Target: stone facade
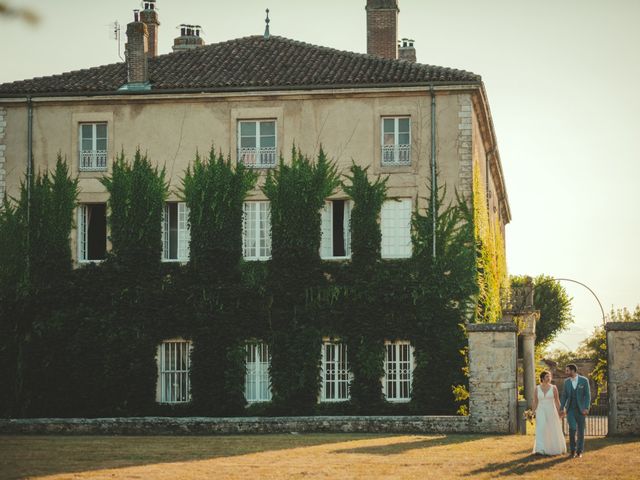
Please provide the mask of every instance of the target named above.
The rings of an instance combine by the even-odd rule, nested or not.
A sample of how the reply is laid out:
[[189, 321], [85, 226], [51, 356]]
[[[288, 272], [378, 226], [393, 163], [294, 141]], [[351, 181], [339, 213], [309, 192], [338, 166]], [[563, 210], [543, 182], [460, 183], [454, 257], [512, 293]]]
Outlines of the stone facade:
[[0, 200], [4, 197], [6, 190], [6, 181], [5, 158], [6, 145], [5, 142], [5, 131], [7, 123], [6, 122], [6, 109], [0, 106]]
[[469, 429], [469, 417], [459, 416], [358, 416], [326, 417], [256, 417], [234, 418], [190, 417], [130, 417], [85, 419], [81, 418], [47, 419], [0, 419], [0, 434], [63, 434], [144, 435], [241, 434], [300, 433], [322, 432], [327, 433], [409, 433], [413, 434], [436, 433], [466, 433]]
[[609, 435], [640, 435], [640, 322], [606, 323], [608, 362], [609, 423]]
[[516, 378], [517, 344], [517, 326], [512, 323], [500, 323], [496, 324], [468, 324], [467, 329], [469, 340], [469, 386], [470, 400], [469, 405], [470, 421], [470, 428], [471, 432], [494, 433], [515, 433], [517, 429], [517, 387]]

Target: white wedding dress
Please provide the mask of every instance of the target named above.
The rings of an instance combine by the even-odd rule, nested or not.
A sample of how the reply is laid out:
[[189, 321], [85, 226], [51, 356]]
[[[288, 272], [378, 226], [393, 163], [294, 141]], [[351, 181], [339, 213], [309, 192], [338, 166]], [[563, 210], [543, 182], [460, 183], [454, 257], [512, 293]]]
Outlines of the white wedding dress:
[[533, 452], [546, 455], [559, 455], [567, 452], [565, 438], [562, 429], [561, 421], [556, 406], [552, 387], [545, 393], [538, 384], [536, 388], [536, 392], [538, 403], [536, 414], [535, 442]]

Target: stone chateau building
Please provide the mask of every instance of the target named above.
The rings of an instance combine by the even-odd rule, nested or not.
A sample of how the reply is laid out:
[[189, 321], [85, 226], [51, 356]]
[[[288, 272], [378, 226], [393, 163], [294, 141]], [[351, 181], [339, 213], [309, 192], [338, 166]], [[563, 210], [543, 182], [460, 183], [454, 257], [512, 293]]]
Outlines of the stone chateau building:
[[[98, 179], [110, 173], [115, 155], [121, 151], [132, 154], [138, 146], [157, 164], [166, 167], [171, 189], [163, 224], [164, 262], [188, 262], [189, 253], [188, 213], [178, 194], [182, 176], [197, 151], [206, 152], [213, 145], [234, 161], [257, 169], [263, 182], [267, 170], [276, 166], [282, 151], [286, 157], [293, 143], [310, 156], [321, 146], [345, 173], [353, 161], [368, 168], [371, 175], [387, 175], [390, 200], [383, 206], [381, 217], [383, 259], [411, 256], [410, 218], [415, 205], [424, 209], [433, 165], [437, 164], [440, 184], [446, 184], [449, 197], [456, 191], [471, 196], [474, 171], [480, 176], [487, 198], [489, 213], [503, 231], [511, 216], [487, 95], [481, 77], [471, 72], [417, 63], [413, 41], [404, 39], [398, 44], [398, 0], [366, 0], [367, 54], [340, 51], [268, 34], [268, 23], [265, 33], [206, 45], [197, 26], [183, 25], [171, 53], [158, 54], [159, 21], [155, 0], [148, 0], [127, 27], [126, 62], [97, 67], [0, 85], [0, 195], [17, 196], [26, 173], [50, 170], [59, 152], [67, 159], [71, 173], [79, 179], [80, 195], [72, 246], [78, 266], [103, 259], [109, 248], [106, 212], [107, 191]], [[189, 341], [168, 338], [158, 349], [157, 401], [171, 403], [188, 401]], [[321, 257], [341, 261], [350, 257], [349, 230], [350, 201], [342, 191], [327, 199], [322, 218]], [[245, 206], [244, 259], [260, 261], [270, 257], [269, 203], [258, 187]], [[383, 387], [388, 401], [409, 401], [413, 360], [409, 342], [398, 341], [387, 343]], [[346, 400], [349, 394], [346, 347], [327, 341], [323, 347], [322, 401]], [[269, 400], [268, 352], [265, 344], [247, 345], [246, 400], [251, 401]]]

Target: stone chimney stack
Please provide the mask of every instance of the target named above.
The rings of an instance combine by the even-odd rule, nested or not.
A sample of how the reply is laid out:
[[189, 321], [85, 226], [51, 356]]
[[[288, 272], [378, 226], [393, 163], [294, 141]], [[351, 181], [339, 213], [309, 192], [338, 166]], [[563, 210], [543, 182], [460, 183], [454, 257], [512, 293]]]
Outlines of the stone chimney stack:
[[398, 0], [367, 0], [366, 10], [367, 12], [367, 53], [389, 59], [398, 59], [397, 45], [398, 15], [399, 11], [398, 4]]
[[398, 59], [408, 61], [412, 63], [416, 63], [417, 59], [416, 58], [416, 51], [414, 45], [414, 40], [412, 39], [403, 38], [400, 44], [398, 51]]
[[204, 39], [200, 36], [201, 30], [201, 25], [194, 25], [182, 24], [179, 26], [180, 30], [180, 36], [174, 39], [174, 44], [172, 48], [174, 52], [195, 49], [205, 45]]
[[158, 54], [158, 34], [159, 24], [157, 10], [156, 0], [148, 0], [143, 2], [144, 9], [140, 14], [140, 20], [147, 26], [148, 38], [148, 52], [147, 54], [149, 58], [156, 57]]
[[127, 68], [128, 80], [127, 89], [144, 88], [148, 83], [148, 34], [146, 24], [140, 21], [140, 14], [139, 10], [134, 10], [134, 21], [127, 25], [127, 42], [125, 46], [125, 55]]

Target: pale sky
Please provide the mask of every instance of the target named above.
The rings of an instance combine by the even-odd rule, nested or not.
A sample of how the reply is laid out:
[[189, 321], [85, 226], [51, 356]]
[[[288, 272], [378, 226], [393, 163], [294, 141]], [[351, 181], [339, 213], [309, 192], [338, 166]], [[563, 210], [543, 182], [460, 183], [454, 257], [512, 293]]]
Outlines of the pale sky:
[[[608, 314], [609, 308], [634, 307], [640, 302], [640, 156], [640, 92], [637, 87], [640, 76], [640, 0], [400, 0], [399, 37], [415, 38], [418, 62], [467, 70], [482, 75], [491, 107], [513, 218], [507, 229], [507, 255], [510, 274], [544, 274], [577, 280], [594, 289]], [[32, 8], [42, 20], [34, 27], [17, 20], [0, 19], [0, 83], [118, 62], [118, 45], [111, 37], [109, 24], [117, 20], [122, 26], [123, 37], [133, 9], [141, 7], [137, 0], [4, 0], [11, 6]], [[158, 0], [160, 25], [159, 53], [169, 53], [179, 23], [200, 24], [207, 44], [264, 32], [264, 8], [270, 8], [272, 34], [319, 45], [366, 53], [365, 0], [235, 0]], [[574, 300], [575, 323], [553, 346], [574, 348], [603, 320], [597, 303], [586, 289], [569, 283], [563, 284]]]

